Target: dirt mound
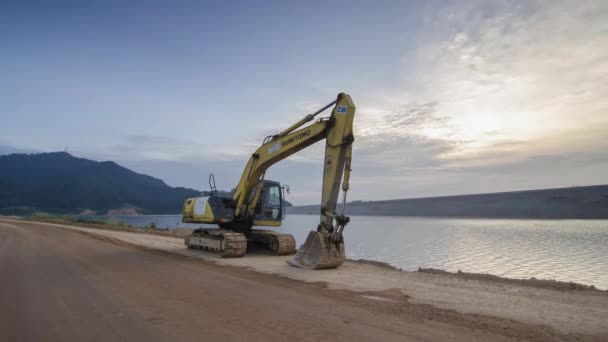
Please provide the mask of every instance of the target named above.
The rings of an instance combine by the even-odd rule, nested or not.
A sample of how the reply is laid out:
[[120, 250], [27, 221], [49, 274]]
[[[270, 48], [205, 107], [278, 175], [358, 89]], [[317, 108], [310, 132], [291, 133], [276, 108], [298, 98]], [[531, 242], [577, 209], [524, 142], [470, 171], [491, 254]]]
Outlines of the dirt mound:
[[178, 227], [173, 230], [173, 235], [177, 236], [178, 237], [185, 237], [193, 233], [193, 229], [189, 228], [184, 228]]

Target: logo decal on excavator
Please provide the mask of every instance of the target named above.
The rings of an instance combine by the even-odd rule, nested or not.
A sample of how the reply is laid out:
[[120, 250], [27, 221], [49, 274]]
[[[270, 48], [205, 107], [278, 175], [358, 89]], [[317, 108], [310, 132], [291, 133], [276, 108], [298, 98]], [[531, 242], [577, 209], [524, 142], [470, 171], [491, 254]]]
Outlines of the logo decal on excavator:
[[271, 154], [277, 151], [280, 147], [278, 143], [276, 143], [274, 144], [268, 148], [268, 154]]
[[347, 106], [338, 106], [336, 112], [339, 113], [346, 113], [347, 111]]
[[305, 137], [310, 136], [311, 132], [311, 130], [309, 129], [292, 137], [282, 142], [282, 145], [283, 147], [288, 145], [295, 141], [299, 140]]

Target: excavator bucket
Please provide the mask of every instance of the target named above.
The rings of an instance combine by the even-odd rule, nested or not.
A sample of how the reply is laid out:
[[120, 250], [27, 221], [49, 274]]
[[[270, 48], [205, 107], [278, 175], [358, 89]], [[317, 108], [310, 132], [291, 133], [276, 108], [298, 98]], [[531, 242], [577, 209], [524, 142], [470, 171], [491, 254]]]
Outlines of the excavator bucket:
[[311, 231], [308, 236], [305, 242], [298, 250], [292, 260], [288, 261], [289, 265], [310, 269], [323, 269], [336, 268], [343, 264], [345, 258], [344, 245], [343, 241], [337, 242], [331, 241], [330, 234], [315, 231]]

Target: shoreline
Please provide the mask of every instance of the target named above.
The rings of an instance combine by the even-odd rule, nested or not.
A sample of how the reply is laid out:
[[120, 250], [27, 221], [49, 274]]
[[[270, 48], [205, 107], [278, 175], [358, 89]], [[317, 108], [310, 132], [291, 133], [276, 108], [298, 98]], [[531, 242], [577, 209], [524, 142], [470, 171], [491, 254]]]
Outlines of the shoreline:
[[[561, 290], [592, 291], [602, 292], [608, 294], [608, 289], [597, 288], [594, 284], [589, 284], [579, 283], [575, 281], [566, 281], [553, 279], [532, 277], [528, 278], [513, 278], [500, 276], [489, 273], [463, 272], [459, 270], [455, 272], [437, 268], [424, 268], [420, 267], [416, 270], [404, 270], [398, 267], [382, 261], [362, 259], [353, 259], [347, 258], [346, 261], [376, 266], [400, 272], [418, 272], [443, 276], [451, 276], [468, 280], [480, 280], [498, 282], [503, 282], [520, 285]], [[78, 227], [86, 227], [94, 229], [125, 232], [182, 238], [188, 235], [193, 230], [190, 228], [177, 227], [172, 229], [168, 229], [157, 227], [136, 227], [124, 225], [120, 226], [111, 223], [89, 222], [60, 218], [46, 219], [18, 218], [16, 219], [34, 222], [41, 222], [63, 224]], [[6, 218], [15, 219], [15, 217], [0, 216], [0, 218]]]
[[[608, 216], [604, 217], [545, 217], [523, 216], [478, 216], [456, 215], [443, 215], [439, 216], [425, 215], [418, 215], [384, 214], [380, 215], [355, 213], [347, 216], [360, 217], [388, 217], [392, 218], [395, 217], [419, 219], [428, 219], [439, 220], [443, 219], [450, 220], [458, 219], [469, 220], [494, 220], [533, 221], [608, 221]], [[144, 217], [181, 216], [181, 213], [173, 214], [145, 214], [123, 215], [90, 215], [68, 214], [58, 214], [56, 218], [52, 218], [52, 220], [60, 220], [69, 217], [78, 219], [80, 217], [91, 217], [113, 219], [125, 217]], [[0, 217], [23, 219], [30, 219], [34, 218], [33, 214], [27, 215], [4, 215], [0, 214]], [[293, 213], [287, 212], [288, 215], [305, 216], [314, 216], [319, 213]]]
[[516, 284], [522, 286], [529, 286], [541, 288], [554, 289], [564, 291], [596, 291], [608, 294], [608, 289], [600, 289], [593, 285], [589, 285], [570, 281], [561, 281], [553, 279], [538, 279], [534, 277], [528, 278], [514, 278], [504, 277], [487, 273], [464, 272], [460, 271], [453, 272], [437, 268], [424, 268], [420, 267], [415, 271], [404, 270], [385, 262], [362, 259], [347, 259], [348, 261], [371, 265], [378, 267], [400, 272], [417, 272], [441, 276], [455, 277], [467, 280], [479, 280], [491, 282]]
[[[514, 216], [468, 216], [464, 215], [458, 216], [432, 216], [428, 215], [426, 216], [412, 215], [390, 214], [374, 215], [376, 214], [352, 214], [352, 213], [347, 216], [381, 217], [402, 217], [407, 218], [430, 219], [464, 219], [487, 220], [526, 220], [551, 221], [574, 220], [597, 221], [604, 221], [608, 220], [608, 216], [604, 217], [584, 218], [586, 217], [567, 217], [563, 218], [559, 217], [542, 217], [520, 216], [522, 217]], [[320, 215], [317, 213], [293, 213], [287, 212], [288, 215], [298, 215], [309, 216]], [[149, 215], [152, 216], [159, 216], [157, 215]], [[181, 215], [180, 213], [175, 215]]]
[[[398, 267], [383, 261], [360, 259], [353, 259], [347, 258], [348, 261], [368, 264], [403, 272], [419, 272], [438, 275], [449, 275], [469, 280], [473, 279], [500, 282], [507, 282], [527, 286], [550, 288], [561, 290], [575, 290], [598, 291], [608, 293], [608, 289], [599, 288], [592, 284], [585, 284], [570, 280], [560, 280], [545, 278], [518, 278], [504, 277], [489, 273], [484, 273], [456, 271], [450, 271], [438, 268], [426, 268], [420, 267], [416, 270], [404, 270]], [[183, 238], [192, 232], [192, 228], [179, 227], [168, 229], [160, 227], [146, 227], [118, 226], [111, 223], [87, 222], [79, 220], [74, 220], [63, 218], [42, 219], [24, 218], [19, 219], [35, 222], [57, 223], [82, 227], [87, 227], [105, 230], [130, 232], [140, 234], [148, 234]], [[0, 216], [0, 218], [14, 218], [13, 217]]]

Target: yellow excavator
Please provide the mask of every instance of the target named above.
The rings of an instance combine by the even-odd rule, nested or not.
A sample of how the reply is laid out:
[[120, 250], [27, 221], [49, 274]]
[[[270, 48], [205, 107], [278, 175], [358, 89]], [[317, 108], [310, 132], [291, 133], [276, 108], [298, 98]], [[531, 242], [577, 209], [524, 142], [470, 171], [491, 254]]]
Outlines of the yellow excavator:
[[[314, 113], [310, 114], [278, 134], [266, 137], [261, 146], [254, 152], [246, 165], [239, 182], [231, 196], [220, 196], [212, 184], [211, 196], [187, 199], [184, 205], [182, 222], [188, 223], [216, 224], [220, 228], [199, 228], [185, 238], [186, 247], [221, 257], [240, 257], [246, 254], [248, 241], [262, 246], [273, 254], [280, 255], [294, 254], [295, 240], [292, 235], [275, 232], [271, 230], [253, 229], [253, 226], [279, 227], [285, 214], [285, 203], [281, 185], [277, 182], [264, 179], [265, 173], [270, 166], [319, 141], [326, 139], [320, 215], [320, 223], [315, 231], [311, 231], [306, 240], [288, 263], [294, 266], [312, 269], [337, 268], [345, 261], [343, 231], [350, 219], [345, 215], [346, 197], [349, 186], [353, 140], [353, 121], [356, 108], [350, 96], [341, 92], [336, 99]], [[336, 213], [340, 184], [342, 184], [343, 200], [340, 213]], [[318, 119], [306, 127], [318, 115], [333, 106], [331, 116]]]

